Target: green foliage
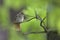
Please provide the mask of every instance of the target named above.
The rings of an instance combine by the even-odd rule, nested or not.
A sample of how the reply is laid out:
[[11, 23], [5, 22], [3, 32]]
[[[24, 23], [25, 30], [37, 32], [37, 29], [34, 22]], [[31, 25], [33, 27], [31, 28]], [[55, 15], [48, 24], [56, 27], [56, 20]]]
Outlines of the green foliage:
[[[10, 32], [10, 36], [9, 40], [24, 40], [24, 38], [23, 37], [18, 35], [16, 31], [14, 26], [10, 26], [8, 25], [11, 25], [8, 23], [10, 23], [9, 10], [10, 7], [15, 8], [13, 9], [18, 10], [22, 5], [26, 5], [27, 7], [27, 9], [23, 11], [24, 13], [32, 16], [35, 16], [35, 9], [36, 9], [40, 17], [41, 16], [43, 19], [46, 15], [47, 11], [48, 0], [4, 0], [4, 4], [1, 8], [0, 6], [0, 16], [1, 14], [0, 18], [2, 19], [0, 19], [2, 23], [3, 26], [5, 26], [4, 28], [6, 27], [7, 29], [6, 25], [7, 26], [9, 26], [9, 28]], [[59, 32], [60, 34], [60, 10], [59, 12], [60, 8], [56, 7], [54, 7], [54, 11], [49, 13], [48, 18], [49, 21], [48, 22], [49, 27], [51, 27], [53, 29], [57, 29]], [[40, 32], [38, 31], [44, 31], [43, 28], [42, 29], [39, 25], [39, 20], [34, 19], [28, 22], [22, 23], [21, 25], [21, 29], [23, 33], [26, 32], [28, 32], [29, 30], [30, 27], [32, 30], [29, 31], [34, 31]], [[43, 33], [39, 34], [31, 34], [27, 36], [29, 40], [46, 40], [46, 34], [45, 33], [41, 34]]]

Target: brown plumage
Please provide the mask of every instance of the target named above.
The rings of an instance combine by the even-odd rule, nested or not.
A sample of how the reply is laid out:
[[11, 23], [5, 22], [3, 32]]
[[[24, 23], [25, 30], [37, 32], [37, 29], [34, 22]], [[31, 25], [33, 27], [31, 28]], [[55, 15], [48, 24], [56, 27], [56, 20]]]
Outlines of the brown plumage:
[[20, 26], [20, 25], [24, 20], [24, 14], [21, 12], [17, 14], [16, 17], [16, 18], [14, 22], [15, 27], [16, 25], [16, 30], [19, 31], [21, 31]]
[[21, 31], [20, 28], [20, 23], [14, 23], [16, 30], [17, 31]]

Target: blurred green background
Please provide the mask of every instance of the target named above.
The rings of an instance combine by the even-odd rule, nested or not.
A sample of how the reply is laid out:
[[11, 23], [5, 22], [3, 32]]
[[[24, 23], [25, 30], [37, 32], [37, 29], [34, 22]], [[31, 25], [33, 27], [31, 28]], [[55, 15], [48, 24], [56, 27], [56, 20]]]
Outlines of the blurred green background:
[[[35, 11], [34, 10], [36, 9], [40, 17], [41, 16], [43, 19], [47, 14], [47, 7], [48, 9], [48, 17], [46, 21], [48, 20], [48, 25], [47, 23], [48, 27], [49, 27], [53, 30], [58, 30], [59, 34], [60, 32], [60, 7], [55, 5], [51, 5], [53, 7], [51, 8], [49, 4], [50, 3], [52, 4], [52, 2], [51, 0], [6, 0], [2, 1], [4, 2], [2, 6], [0, 4], [0, 19], [1, 23], [3, 26], [3, 28], [8, 28], [9, 30], [9, 40], [25, 40], [23, 34], [22, 36], [18, 35], [13, 24], [12, 26], [10, 22], [10, 18], [9, 15], [10, 17], [9, 12], [9, 8], [11, 7], [16, 10], [18, 10], [21, 6], [22, 5], [26, 5], [27, 7], [26, 11], [25, 9], [24, 12], [24, 13], [32, 16], [35, 16]], [[33, 31], [38, 32], [40, 31], [44, 31], [44, 29], [43, 28], [39, 26], [39, 20], [34, 19], [28, 22], [22, 23], [21, 25], [21, 29], [23, 33], [26, 32], [28, 32], [29, 28], [31, 28], [33, 29], [29, 31]], [[31, 34], [27, 35], [28, 39], [29, 40], [47, 40], [46, 33], [41, 33], [39, 34]], [[59, 1], [60, 0], [56, 1], [58, 4]], [[50, 1], [51, 1], [51, 2], [50, 2]]]

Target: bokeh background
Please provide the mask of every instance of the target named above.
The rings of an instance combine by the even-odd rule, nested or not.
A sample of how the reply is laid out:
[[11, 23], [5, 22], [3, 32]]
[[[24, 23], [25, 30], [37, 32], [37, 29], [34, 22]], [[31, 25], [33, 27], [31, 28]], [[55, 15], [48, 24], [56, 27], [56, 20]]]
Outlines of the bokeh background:
[[[28, 38], [27, 40], [51, 40], [54, 39], [55, 40], [56, 37], [58, 38], [56, 40], [59, 40], [60, 37], [59, 36], [60, 35], [60, 0], [0, 0], [0, 33], [1, 35], [0, 35], [0, 40], [26, 40], [25, 38], [27, 37]], [[41, 18], [44, 18], [45, 16], [47, 17], [45, 22], [46, 22], [47, 27], [49, 27], [52, 31], [57, 31], [57, 34], [58, 36], [55, 36], [55, 38], [52, 38], [50, 37], [50, 39], [48, 38], [49, 36], [46, 33], [39, 33], [39, 34], [29, 34], [30, 35], [24, 36], [25, 35], [19, 34], [16, 32], [15, 25], [12, 24], [13, 22], [11, 21], [12, 20], [11, 17], [14, 18], [14, 16], [13, 17], [14, 13], [19, 13], [15, 11], [21, 11], [19, 10], [22, 6], [26, 6], [27, 7], [27, 9], [23, 10], [24, 14], [27, 14], [31, 16], [35, 16], [35, 8], [37, 11], [40, 17], [41, 16]], [[43, 28], [39, 26], [40, 21], [39, 20], [34, 19], [28, 22], [26, 22], [21, 24], [21, 30], [24, 33], [24, 32], [29, 32], [32, 31], [32, 32], [40, 32], [40, 31], [44, 31], [44, 29]], [[11, 15], [11, 11], [10, 10], [11, 8], [14, 10], [14, 12], [12, 12], [13, 15]], [[54, 33], [52, 32], [53, 34], [51, 34], [53, 37], [54, 35], [53, 35]], [[29, 16], [28, 18], [30, 18]], [[29, 30], [29, 29], [31, 29]], [[3, 34], [5, 34], [3, 35]], [[49, 35], [50, 35], [50, 34]], [[3, 36], [4, 36], [4, 37]]]

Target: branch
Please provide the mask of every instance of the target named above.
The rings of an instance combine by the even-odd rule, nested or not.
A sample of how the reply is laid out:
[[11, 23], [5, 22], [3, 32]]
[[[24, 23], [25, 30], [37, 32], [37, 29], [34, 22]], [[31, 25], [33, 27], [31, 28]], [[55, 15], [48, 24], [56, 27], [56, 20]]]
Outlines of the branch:
[[47, 31], [47, 29], [45, 25], [43, 27], [43, 21], [44, 21], [46, 17], [44, 17], [40, 24], [40, 26], [42, 26], [45, 31], [46, 33]]
[[45, 31], [40, 31], [42, 32], [28, 32], [24, 33], [24, 35], [33, 34], [35, 34], [46, 33]]

